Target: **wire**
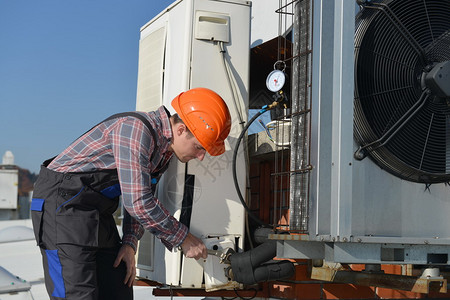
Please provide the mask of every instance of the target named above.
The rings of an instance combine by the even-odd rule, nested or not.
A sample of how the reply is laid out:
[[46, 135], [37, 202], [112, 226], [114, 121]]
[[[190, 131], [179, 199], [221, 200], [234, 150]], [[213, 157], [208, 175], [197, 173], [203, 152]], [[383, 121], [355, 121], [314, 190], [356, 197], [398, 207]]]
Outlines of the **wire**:
[[[244, 103], [240, 96], [240, 94], [238, 91], [237, 84], [232, 75], [232, 72], [227, 60], [225, 56], [226, 52], [223, 42], [219, 41], [217, 45], [219, 45], [218, 46], [222, 55], [222, 59], [223, 65], [225, 71], [228, 84], [233, 96], [233, 102], [235, 106], [236, 111], [238, 115], [240, 124], [243, 126], [244, 121], [243, 116], [243, 109], [240, 103]], [[242, 100], [239, 103], [238, 100]]]
[[256, 113], [244, 127], [236, 142], [235, 148], [233, 154], [232, 164], [233, 178], [236, 190], [240, 201], [249, 216], [260, 225], [268, 226], [267, 225], [269, 224], [267, 224], [262, 221], [252, 213], [252, 212], [247, 205], [242, 195], [237, 178], [236, 165], [237, 155], [240, 143], [243, 139], [244, 135], [252, 123], [262, 114], [268, 110], [266, 109], [262, 109]]
[[[239, 91], [238, 85], [234, 77], [230, 66], [226, 58], [226, 51], [224, 45], [222, 41], [218, 42], [219, 52], [221, 53], [222, 57], [223, 66], [226, 76], [229, 87], [232, 93], [233, 102], [239, 119], [239, 123], [243, 130], [244, 126], [244, 122], [243, 111], [246, 110], [246, 106], [242, 107], [244, 101]], [[249, 169], [250, 167], [250, 163], [248, 149], [247, 147], [244, 148], [245, 154], [244, 156], [246, 168]], [[248, 236], [251, 236], [250, 231], [248, 220], [248, 215], [245, 215], [245, 229]], [[248, 187], [250, 180], [249, 176], [249, 172], [246, 172], [246, 187]], [[253, 249], [253, 243], [251, 238], [248, 239], [251, 249]], [[246, 199], [250, 198], [249, 194], [249, 190], [247, 188]]]
[[[290, 145], [290, 141], [284, 142], [279, 143], [276, 139], [273, 138], [270, 132], [272, 130], [276, 130], [277, 135], [276, 133], [277, 139], [280, 134], [280, 129], [279, 127], [289, 126], [291, 122], [291, 121], [286, 119], [282, 120], [275, 120], [270, 122], [265, 125], [263, 123], [259, 118], [259, 123], [263, 126], [268, 137], [270, 141], [274, 143], [277, 147], [283, 147], [288, 148]], [[284, 138], [285, 130], [283, 129], [281, 133], [284, 136], [280, 139], [284, 140]]]
[[258, 291], [256, 289], [252, 288], [253, 291], [254, 289], [255, 293], [252, 297], [246, 298], [239, 295], [237, 290], [235, 288], [234, 291], [235, 293], [239, 299], [248, 300], [254, 299], [257, 295]]
[[254, 299], [257, 295], [258, 291], [256, 289], [252, 288], [253, 289], [250, 289], [255, 291], [255, 294], [251, 297], [249, 297], [247, 298], [239, 295], [237, 290], [235, 288], [234, 291], [237, 296], [237, 297], [230, 298], [222, 297], [220, 298], [223, 300], [232, 300], [238, 298], [244, 300], [249, 300]]
[[273, 227], [264, 222], [254, 215], [247, 205], [242, 195], [237, 178], [236, 165], [237, 155], [240, 143], [251, 124], [261, 115], [271, 109], [277, 106], [279, 102], [284, 98], [282, 92], [283, 91], [279, 91], [280, 100], [276, 101], [269, 105], [265, 105], [262, 109], [255, 114], [245, 126], [238, 138], [235, 147], [233, 154], [232, 165], [233, 178], [236, 190], [240, 201], [249, 216], [257, 223], [262, 226], [266, 226]]

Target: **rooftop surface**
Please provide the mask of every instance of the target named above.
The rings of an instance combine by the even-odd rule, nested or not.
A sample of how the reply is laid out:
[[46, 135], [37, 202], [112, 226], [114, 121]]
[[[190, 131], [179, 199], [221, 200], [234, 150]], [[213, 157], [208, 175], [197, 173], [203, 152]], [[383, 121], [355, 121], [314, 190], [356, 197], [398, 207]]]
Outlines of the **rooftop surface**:
[[[41, 255], [32, 234], [32, 224], [30, 219], [26, 220], [22, 220], [0, 221], [0, 266], [9, 272], [31, 284], [31, 293], [34, 300], [44, 300], [49, 299], [45, 289]], [[134, 286], [134, 300], [169, 299], [171, 297], [155, 297], [152, 293], [152, 287]], [[205, 299], [197, 297], [177, 297], [178, 300], [188, 300]], [[0, 291], [0, 299], [10, 299], [4, 298]]]

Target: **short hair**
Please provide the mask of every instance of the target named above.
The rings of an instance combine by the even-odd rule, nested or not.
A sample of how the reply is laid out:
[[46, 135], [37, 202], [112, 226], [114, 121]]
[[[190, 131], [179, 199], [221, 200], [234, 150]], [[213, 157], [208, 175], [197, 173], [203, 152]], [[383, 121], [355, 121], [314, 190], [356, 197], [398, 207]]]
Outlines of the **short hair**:
[[191, 135], [193, 135], [186, 124], [184, 122], [179, 116], [177, 113], [174, 114], [170, 116], [174, 119], [173, 120], [174, 124], [178, 124], [181, 123], [185, 125], [187, 132]]

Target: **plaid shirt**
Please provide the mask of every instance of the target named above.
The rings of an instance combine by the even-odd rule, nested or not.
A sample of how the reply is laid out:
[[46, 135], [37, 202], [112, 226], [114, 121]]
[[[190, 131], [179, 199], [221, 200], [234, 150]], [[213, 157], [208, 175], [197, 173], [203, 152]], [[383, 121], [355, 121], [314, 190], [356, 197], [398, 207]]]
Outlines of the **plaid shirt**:
[[[142, 113], [152, 125], [157, 138], [156, 142], [142, 121], [134, 117], [124, 117], [107, 121], [101, 123], [78, 139], [52, 161], [48, 168], [58, 172], [90, 172], [105, 169], [117, 169], [122, 195], [122, 200], [126, 211], [123, 226], [123, 243], [131, 245], [136, 251], [137, 242], [142, 236], [145, 228], [158, 237], [169, 250], [180, 245], [184, 240], [188, 232], [187, 227], [176, 220], [163, 206], [154, 195], [155, 182], [167, 168], [170, 160], [173, 156], [173, 152], [168, 151], [172, 136], [169, 114], [162, 105], [156, 112]], [[156, 146], [157, 152], [153, 153]]]

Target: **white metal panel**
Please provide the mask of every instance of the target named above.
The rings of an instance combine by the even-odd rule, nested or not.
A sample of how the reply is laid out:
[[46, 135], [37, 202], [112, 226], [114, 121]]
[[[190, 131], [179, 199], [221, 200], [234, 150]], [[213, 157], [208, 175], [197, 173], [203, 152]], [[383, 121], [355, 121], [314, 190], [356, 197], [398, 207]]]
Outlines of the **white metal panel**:
[[145, 277], [145, 271], [153, 271], [155, 262], [154, 261], [155, 257], [154, 252], [154, 244], [155, 240], [153, 235], [149, 231], [145, 231], [143, 236], [140, 241], [138, 246], [137, 265], [138, 270], [143, 270], [138, 276]]
[[[180, 1], [175, 2], [164, 11], [158, 15], [141, 28], [141, 40], [149, 38], [154, 32], [164, 28], [165, 32], [164, 64], [160, 74], [155, 76], [163, 76], [160, 87], [162, 91], [160, 100], [153, 98], [151, 103], [148, 98], [146, 103], [138, 105], [143, 106], [150, 106], [157, 107], [164, 104], [170, 111], [174, 112], [170, 105], [170, 100], [180, 92], [187, 89], [187, 78], [189, 78], [190, 27], [185, 25], [191, 23], [191, 14], [192, 0]], [[138, 260], [151, 262], [153, 265], [138, 265], [138, 276], [166, 284], [178, 286], [180, 282], [181, 264], [181, 253], [177, 251], [169, 252], [162, 243], [150, 234], [143, 237], [144, 247], [139, 247]], [[158, 185], [157, 197], [168, 211], [177, 218], [180, 214], [184, 185], [185, 166], [173, 161], [166, 172], [162, 177]], [[149, 257], [142, 259], [140, 255]], [[145, 249], [146, 243], [150, 249]], [[148, 251], [152, 253], [142, 253]]]
[[[332, 162], [332, 124], [328, 121], [332, 119], [333, 91], [329, 83], [333, 81], [333, 72], [330, 71], [333, 65], [334, 29], [334, 9], [326, 9], [322, 0], [314, 0], [312, 32], [313, 36], [312, 41], [312, 79], [311, 96], [313, 100], [311, 102], [311, 153], [310, 157], [313, 168], [311, 173], [310, 190], [310, 234], [314, 236], [330, 234], [331, 220], [331, 173], [330, 169]], [[328, 7], [333, 6], [330, 2]]]
[[[170, 109], [170, 103], [167, 99], [167, 90], [171, 90], [171, 98], [186, 88], [180, 80], [188, 70], [189, 61], [181, 63], [183, 56], [189, 49], [189, 45], [185, 30], [180, 30], [180, 24], [184, 24], [189, 21], [190, 1], [176, 1], [165, 10], [154, 18], [141, 28], [141, 40], [146, 40], [152, 37], [159, 38], [158, 34], [153, 34], [164, 28], [164, 35], [165, 46], [161, 55], [163, 64], [159, 74], [152, 73], [153, 78], [161, 84], [160, 88], [162, 92], [158, 98], [137, 99], [137, 109], [144, 107], [158, 107], [164, 104]], [[180, 275], [181, 253], [176, 251], [172, 252], [167, 251], [163, 244], [152, 235], [149, 234], [143, 237], [143, 246], [139, 245], [138, 259], [142, 261], [138, 269], [138, 276], [159, 282], [176, 286], [180, 283]], [[184, 167], [172, 162], [167, 172], [168, 176], [164, 175], [161, 179], [158, 188], [157, 197], [169, 211], [176, 217], [180, 216], [181, 202], [184, 186], [184, 174]], [[145, 59], [148, 53], [140, 51], [139, 60], [141, 60], [141, 55]], [[173, 66], [177, 64], [179, 69], [173, 70]], [[174, 44], [177, 45], [177, 49], [172, 49]], [[145, 265], [146, 261], [152, 265]], [[151, 253], [143, 253], [147, 250]], [[138, 82], [140, 79], [138, 74]], [[143, 255], [142, 259], [139, 255]]]
[[[145, 39], [160, 28], [164, 27], [166, 34], [162, 103], [172, 112], [174, 112], [169, 102], [179, 93], [193, 87], [205, 87], [217, 91], [228, 104], [233, 120], [233, 125], [230, 136], [227, 140], [227, 152], [219, 157], [206, 157], [203, 162], [193, 161], [188, 163], [188, 174], [195, 175], [194, 201], [190, 227], [190, 231], [198, 237], [205, 238], [210, 235], [229, 235], [240, 238], [238, 244], [241, 248], [244, 232], [244, 210], [238, 199], [232, 179], [231, 168], [232, 149], [229, 144], [234, 144], [240, 129], [237, 114], [223, 66], [222, 56], [217, 45], [210, 41], [196, 40], [193, 36], [196, 10], [230, 17], [230, 43], [225, 44], [227, 55], [240, 95], [238, 101], [245, 101], [237, 106], [246, 107], [248, 100], [250, 25], [250, 3], [245, 1], [185, 0], [176, 2], [142, 28], [141, 39]], [[172, 253], [166, 250], [159, 241], [155, 241], [153, 265], [150, 270], [140, 269], [139, 275], [162, 283], [185, 287], [200, 287], [203, 279], [203, 264], [192, 259], [182, 259], [180, 252]], [[162, 178], [158, 187], [158, 198], [168, 210], [178, 218], [181, 211], [186, 165], [174, 160], [170, 167]], [[238, 157], [238, 175], [242, 187], [245, 182], [245, 164], [242, 153]]]
[[159, 105], [165, 105], [173, 113], [175, 112], [170, 105], [171, 100], [181, 92], [189, 89], [190, 67], [190, 57], [192, 33], [192, 12], [193, 0], [178, 0], [172, 4], [141, 28], [141, 41], [154, 32], [161, 28], [165, 28], [165, 41], [163, 73], [162, 90], [161, 99], [157, 99], [155, 103], [149, 104], [154, 106]]
[[[195, 161], [188, 163], [188, 172], [196, 173], [196, 179], [200, 182], [201, 189], [196, 190], [199, 199], [198, 206], [201, 210], [193, 211], [193, 215], [199, 213], [198, 218], [193, 217], [193, 227], [198, 226], [204, 233], [215, 234], [223, 233], [224, 229], [231, 233], [242, 233], [243, 221], [243, 210], [238, 198], [232, 179], [232, 154], [236, 140], [242, 129], [236, 107], [233, 101], [232, 93], [227, 83], [226, 73], [223, 66], [222, 56], [217, 46], [214, 42], [199, 40], [194, 40], [192, 54], [192, 87], [205, 86], [219, 93], [227, 103], [232, 117], [232, 127], [227, 142], [228, 146], [225, 153], [219, 157], [207, 156], [203, 162]], [[244, 101], [243, 107], [247, 108], [249, 73], [248, 69], [249, 59], [249, 40], [250, 34], [249, 29], [250, 7], [241, 5], [232, 6], [224, 2], [204, 1], [205, 5], [197, 9], [219, 11], [228, 11], [231, 16], [231, 42], [225, 45], [226, 55], [232, 66], [233, 75], [236, 79], [240, 94]], [[237, 171], [240, 184], [244, 183], [246, 173], [244, 157], [242, 151], [238, 154]], [[205, 214], [211, 218], [208, 222], [208, 228], [202, 228], [204, 221], [194, 223], [198, 220], [204, 219]], [[246, 121], [247, 115], [245, 110], [244, 119]]]
[[162, 90], [164, 74], [164, 54], [166, 35], [166, 27], [161, 27], [140, 40], [139, 51], [138, 77], [137, 88], [137, 92], [136, 109], [139, 111], [155, 111], [162, 103]]
[[[138, 257], [138, 270], [137, 275], [140, 277], [175, 286], [179, 285], [180, 277], [181, 252], [174, 249], [173, 253], [166, 249], [164, 245], [151, 234], [145, 234], [142, 238], [139, 244]], [[184, 181], [184, 166], [174, 161], [172, 161], [167, 171], [162, 177], [157, 187], [156, 197], [162, 202], [164, 206], [174, 217], [178, 219], [180, 214], [183, 193]]]
[[[206, 156], [202, 162], [192, 161], [188, 163], [188, 174], [195, 174], [196, 187], [194, 194], [195, 201], [192, 212], [191, 225], [192, 234], [205, 238], [209, 235], [234, 235], [240, 237], [239, 245], [241, 248], [244, 232], [244, 210], [239, 200], [234, 185], [232, 173], [232, 159], [235, 142], [242, 129], [239, 123], [240, 118], [236, 106], [248, 106], [248, 96], [250, 41], [250, 6], [248, 2], [244, 1], [225, 2], [221, 1], [195, 1], [194, 11], [210, 12], [230, 16], [230, 43], [225, 43], [226, 58], [231, 67], [241, 99], [234, 99], [241, 103], [235, 105], [223, 64], [223, 57], [217, 43], [194, 38], [192, 44], [191, 87], [206, 87], [218, 92], [227, 103], [232, 117], [232, 128], [226, 143], [226, 152], [219, 157]], [[237, 156], [237, 173], [241, 188], [245, 190], [245, 178], [246, 170], [244, 156], [242, 150]], [[247, 119], [247, 109], [242, 119]]]
[[334, 27], [333, 92], [332, 97], [333, 101], [332, 114], [332, 152], [331, 174], [332, 178], [331, 195], [332, 210], [331, 221], [333, 225], [331, 228], [331, 235], [339, 239], [349, 240], [351, 235], [352, 213], [352, 195], [350, 187], [353, 179], [352, 172], [353, 148], [352, 150], [353, 130], [353, 62], [354, 58], [353, 54], [354, 44], [353, 40], [354, 24], [354, 2], [346, 0], [334, 1], [335, 8]]
[[193, 0], [184, 0], [179, 2], [168, 14], [168, 31], [165, 68], [165, 78], [163, 90], [163, 104], [173, 113], [175, 112], [169, 103], [181, 92], [188, 90], [190, 87], [189, 83], [190, 79], [191, 49], [193, 25]]
[[[142, 104], [154, 107], [165, 105], [173, 114], [174, 110], [170, 107], [170, 101], [180, 92], [188, 89], [188, 80], [189, 76], [191, 27], [192, 17], [192, 0], [181, 0], [175, 2], [141, 28], [141, 40], [146, 38], [161, 28], [165, 28], [165, 40], [163, 73], [158, 75], [162, 75], [161, 87], [162, 93], [160, 99], [152, 99], [153, 102]], [[153, 239], [145, 243], [154, 245], [148, 251], [152, 250], [151, 257], [146, 259], [154, 263], [150, 266], [141, 266], [137, 271], [139, 276], [163, 283], [178, 286], [180, 282], [181, 264], [181, 253], [176, 251], [172, 252], [168, 251], [161, 242], [155, 239], [153, 235], [146, 235], [145, 239]], [[158, 198], [169, 211], [177, 218], [180, 214], [184, 185], [184, 166], [175, 162], [169, 168], [158, 185]]]
[[252, 2], [251, 31], [251, 48], [255, 47], [276, 37], [279, 35], [278, 28], [279, 21], [278, 17], [284, 17], [284, 15], [280, 15], [274, 12], [280, 7], [280, 2], [271, 0], [257, 0]]
[[402, 180], [381, 169], [369, 159], [354, 162], [354, 173], [357, 178], [353, 185], [353, 197], [358, 200], [354, 205], [354, 212], [358, 217], [353, 227], [354, 235], [396, 237], [400, 238], [421, 237], [424, 241], [431, 238], [447, 245], [450, 241], [450, 221], [448, 217], [450, 213], [450, 193], [448, 185], [443, 184], [434, 184], [427, 189], [425, 185]]
[[18, 195], [18, 169], [0, 169], [0, 209], [17, 209]]
[[350, 187], [352, 186], [353, 132], [353, 45], [354, 19], [354, 1], [328, 2], [314, 1], [313, 36], [313, 66], [311, 144], [311, 162], [314, 167], [311, 178], [311, 214], [310, 227], [312, 236], [327, 235], [332, 239], [339, 240], [340, 238], [349, 240], [351, 235], [352, 213], [352, 195]]

